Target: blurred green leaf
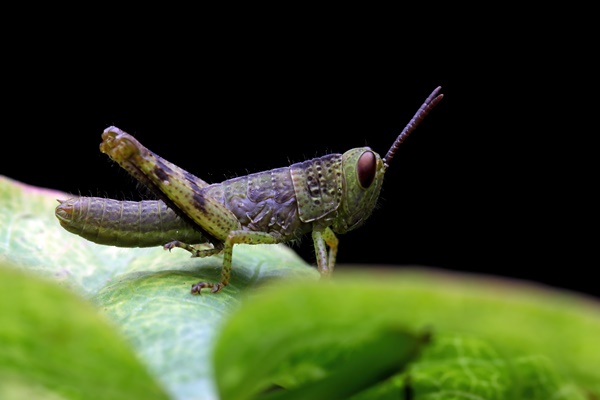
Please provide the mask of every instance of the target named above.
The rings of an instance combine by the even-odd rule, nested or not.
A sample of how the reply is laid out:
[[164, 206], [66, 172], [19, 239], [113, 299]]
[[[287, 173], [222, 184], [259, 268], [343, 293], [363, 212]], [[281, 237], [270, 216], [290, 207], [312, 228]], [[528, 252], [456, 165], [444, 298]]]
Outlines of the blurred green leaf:
[[[422, 269], [383, 273], [379, 269], [357, 274], [341, 268], [332, 282], [311, 285], [295, 283], [281, 284], [257, 294], [238, 308], [225, 323], [215, 345], [215, 376], [224, 398], [247, 398], [271, 386], [295, 389], [327, 377], [346, 364], [347, 357], [364, 342], [391, 327], [403, 327], [407, 333], [432, 329], [432, 343], [424, 349], [423, 356], [409, 366], [409, 371], [360, 395], [356, 399], [398, 398], [399, 394], [409, 390], [415, 399], [459, 398], [530, 399], [582, 399], [589, 393], [600, 393], [600, 349], [597, 342], [600, 329], [600, 305], [593, 300], [573, 294], [514, 282], [431, 272]], [[380, 360], [375, 359], [363, 365], [362, 372], [376, 367]]]
[[0, 263], [0, 378], [0, 396], [5, 399], [28, 398], [109, 399], [168, 399], [166, 394], [139, 360], [127, 342], [107, 319], [101, 317], [89, 302], [65, 289], [27, 273], [18, 270], [13, 266]]
[[340, 296], [339, 288], [324, 283], [317, 285], [297, 285], [278, 287], [255, 294], [251, 300], [241, 305], [225, 323], [219, 334], [214, 351], [215, 375], [222, 399], [254, 399], [257, 395], [274, 386], [297, 390], [275, 394], [264, 398], [323, 398], [330, 399], [345, 398], [398, 372], [418, 354], [428, 337], [426, 333], [405, 329], [391, 313], [374, 314], [371, 301], [366, 297], [360, 296], [366, 302], [359, 305], [353, 300], [346, 302], [344, 297], [356, 298], [358, 293], [346, 293]]
[[489, 399], [516, 399], [539, 400], [553, 399], [570, 400], [583, 400], [587, 398], [585, 389], [577, 386], [568, 376], [561, 376], [550, 358], [541, 354], [529, 353], [522, 354], [514, 351], [500, 351], [492, 338], [483, 339], [463, 334], [440, 334], [432, 346], [424, 351], [423, 357], [413, 366], [405, 384], [409, 385], [414, 398], [423, 400], [446, 399], [463, 399], [467, 396]]
[[[259, 397], [262, 400], [273, 400], [284, 399], [288, 400], [317, 399], [339, 400], [347, 399], [368, 389], [371, 394], [371, 389], [404, 370], [419, 354], [429, 339], [428, 333], [417, 334], [398, 328], [393, 328], [391, 326], [387, 329], [373, 330], [373, 337], [369, 340], [354, 344], [353, 348], [345, 351], [346, 355], [337, 364], [327, 376], [289, 390], [276, 390]], [[230, 396], [223, 395], [224, 398], [236, 398], [241, 399], [247, 397], [247, 392], [238, 387], [230, 386], [236, 393]], [[329, 347], [338, 345], [333, 341]], [[248, 385], [242, 385], [243, 389], [248, 389]]]

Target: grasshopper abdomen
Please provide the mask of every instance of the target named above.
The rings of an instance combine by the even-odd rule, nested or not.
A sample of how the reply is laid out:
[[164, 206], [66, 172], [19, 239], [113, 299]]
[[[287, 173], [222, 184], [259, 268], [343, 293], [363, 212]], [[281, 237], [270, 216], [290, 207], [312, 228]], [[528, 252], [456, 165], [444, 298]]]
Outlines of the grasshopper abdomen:
[[149, 247], [163, 245], [168, 242], [176, 240], [188, 243], [203, 243], [207, 240], [187, 222], [182, 219], [162, 201], [120, 201], [111, 199], [94, 197], [75, 197], [60, 202], [56, 208], [55, 213], [62, 227], [68, 231], [96, 243], [121, 247]]

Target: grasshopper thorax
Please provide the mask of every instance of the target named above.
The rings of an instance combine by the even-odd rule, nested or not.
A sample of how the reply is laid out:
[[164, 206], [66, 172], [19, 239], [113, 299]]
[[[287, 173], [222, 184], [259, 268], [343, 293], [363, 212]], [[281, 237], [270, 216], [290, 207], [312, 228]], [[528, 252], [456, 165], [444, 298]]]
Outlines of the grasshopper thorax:
[[353, 148], [342, 155], [342, 181], [343, 199], [338, 210], [338, 214], [331, 228], [337, 233], [343, 233], [355, 229], [365, 222], [375, 208], [381, 188], [386, 167], [380, 156], [368, 147]]

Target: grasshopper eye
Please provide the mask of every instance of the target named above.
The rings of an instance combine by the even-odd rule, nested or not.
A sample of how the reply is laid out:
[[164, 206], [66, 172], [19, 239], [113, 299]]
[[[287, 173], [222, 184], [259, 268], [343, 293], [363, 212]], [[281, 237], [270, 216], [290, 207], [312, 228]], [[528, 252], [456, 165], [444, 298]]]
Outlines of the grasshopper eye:
[[376, 158], [372, 151], [365, 151], [359, 158], [357, 164], [357, 171], [358, 179], [359, 183], [362, 188], [367, 189], [371, 185], [374, 180], [376, 172]]

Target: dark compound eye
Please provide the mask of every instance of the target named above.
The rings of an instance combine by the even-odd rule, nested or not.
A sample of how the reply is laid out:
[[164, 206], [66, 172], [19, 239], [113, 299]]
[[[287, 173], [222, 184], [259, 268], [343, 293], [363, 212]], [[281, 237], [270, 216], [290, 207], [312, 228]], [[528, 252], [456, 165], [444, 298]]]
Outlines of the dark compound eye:
[[376, 171], [376, 158], [372, 151], [365, 151], [360, 157], [357, 164], [357, 170], [358, 180], [361, 187], [366, 189], [372, 184], [375, 177]]

